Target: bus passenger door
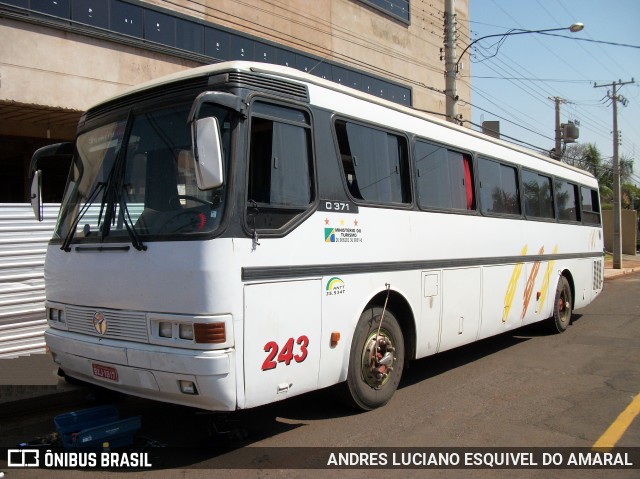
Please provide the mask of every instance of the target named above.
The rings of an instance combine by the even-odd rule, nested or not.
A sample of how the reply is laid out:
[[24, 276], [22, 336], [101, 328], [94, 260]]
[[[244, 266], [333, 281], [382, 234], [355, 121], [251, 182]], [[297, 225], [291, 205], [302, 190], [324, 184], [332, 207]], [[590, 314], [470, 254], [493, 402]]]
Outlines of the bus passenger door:
[[246, 285], [244, 289], [244, 371], [245, 407], [252, 407], [272, 402], [309, 391], [317, 389], [320, 354], [321, 298], [318, 292], [320, 288], [320, 280], [308, 280]]

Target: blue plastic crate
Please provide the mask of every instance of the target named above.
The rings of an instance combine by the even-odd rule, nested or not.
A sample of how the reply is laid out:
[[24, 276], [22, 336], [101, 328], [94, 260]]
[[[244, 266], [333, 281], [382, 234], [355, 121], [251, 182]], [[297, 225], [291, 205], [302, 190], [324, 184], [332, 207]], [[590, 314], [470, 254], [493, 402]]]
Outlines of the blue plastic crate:
[[133, 443], [134, 435], [141, 427], [140, 416], [120, 420], [117, 409], [112, 405], [106, 405], [58, 415], [54, 419], [55, 427], [61, 438], [65, 449], [84, 448], [100, 449], [104, 443], [108, 442], [110, 447], [114, 448], [127, 446]]

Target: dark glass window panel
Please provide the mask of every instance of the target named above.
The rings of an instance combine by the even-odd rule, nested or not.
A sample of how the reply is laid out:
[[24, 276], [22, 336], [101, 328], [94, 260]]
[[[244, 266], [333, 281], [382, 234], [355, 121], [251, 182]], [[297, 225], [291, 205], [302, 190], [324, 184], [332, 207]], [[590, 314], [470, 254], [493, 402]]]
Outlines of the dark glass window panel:
[[551, 178], [528, 170], [522, 170], [522, 179], [524, 190], [524, 200], [525, 214], [531, 217], [551, 219], [555, 217], [553, 207], [553, 200], [551, 194]]
[[276, 63], [281, 65], [290, 67], [295, 69], [296, 65], [296, 54], [290, 51], [285, 50], [281, 49], [277, 49], [276, 54]]
[[247, 38], [236, 35], [231, 35], [231, 41], [230, 43], [231, 47], [231, 51], [230, 60], [245, 60], [250, 61], [254, 60], [254, 42]]
[[351, 70], [347, 70], [347, 86], [361, 91], [363, 87], [363, 75], [357, 72]]
[[255, 61], [267, 63], [276, 63], [276, 48], [272, 46], [261, 43], [255, 43], [254, 49]]
[[371, 94], [378, 97], [386, 99], [388, 96], [388, 84], [382, 80], [376, 79], [372, 79], [371, 83], [372, 89]]
[[296, 54], [296, 63], [295, 67], [300, 70], [308, 73], [317, 63], [317, 61], [309, 57], [300, 54]]
[[200, 54], [204, 53], [204, 26], [199, 24], [178, 18], [176, 20], [176, 46], [181, 49]]
[[354, 198], [377, 203], [398, 204], [410, 202], [410, 187], [406, 141], [404, 137], [392, 134], [385, 131], [345, 121], [336, 121], [335, 126], [346, 183], [350, 193]]
[[492, 214], [520, 214], [520, 207], [517, 182], [517, 170], [512, 167], [498, 163], [498, 162], [480, 158], [478, 162], [480, 187], [481, 208], [483, 213]]
[[310, 125], [309, 117], [307, 113], [303, 111], [282, 106], [267, 103], [255, 102], [252, 107], [252, 115], [257, 115], [275, 119], [280, 119], [295, 123], [299, 123], [305, 125]]
[[123, 34], [139, 38], [142, 38], [144, 34], [143, 25], [143, 8], [129, 4], [121, 1], [113, 0], [111, 4], [111, 17], [110, 28], [114, 31]]
[[70, 19], [70, 0], [31, 0], [31, 9], [38, 12], [57, 17], [66, 19]]
[[147, 40], [162, 44], [169, 46], [176, 46], [175, 23], [175, 18], [162, 13], [149, 10], [144, 10], [144, 38]]
[[85, 24], [101, 28], [108, 29], [109, 27], [108, 0], [73, 0], [72, 7], [72, 20]]
[[331, 68], [331, 78], [334, 82], [345, 85], [348, 85], [348, 70], [344, 68], [333, 65]]
[[3, 0], [5, 4], [6, 3], [13, 6], [27, 9], [29, 6], [29, 0]]
[[205, 30], [205, 55], [223, 61], [231, 59], [230, 52], [230, 35], [226, 32], [217, 29], [206, 27]]
[[313, 66], [311, 67], [310, 72], [313, 75], [324, 79], [331, 80], [332, 76], [331, 65], [324, 62], [320, 60], [314, 60]]
[[[307, 209], [313, 199], [312, 160], [309, 121], [308, 116], [305, 112], [263, 103], [255, 103], [252, 108], [249, 166], [249, 181], [247, 195], [248, 206], [247, 213], [251, 226], [260, 229], [279, 229]], [[289, 122], [289, 118], [301, 118], [305, 125], [295, 125]], [[257, 112], [270, 118], [257, 117]], [[280, 116], [285, 121], [278, 121]]]
[[598, 191], [587, 187], [581, 187], [582, 214], [582, 218], [585, 223], [589, 224], [600, 225], [600, 208]]
[[564, 221], [579, 221], [580, 217], [579, 214], [578, 195], [577, 186], [567, 182], [556, 180], [555, 185], [555, 194], [559, 220]]
[[418, 176], [418, 187], [419, 203], [421, 207], [426, 208], [461, 210], [470, 210], [474, 209], [473, 189], [470, 157], [461, 153], [449, 150], [445, 147], [425, 142], [418, 141], [415, 148], [416, 164]]
[[383, 12], [385, 12], [408, 23], [410, 20], [410, 0], [361, 0], [364, 2], [374, 7]]

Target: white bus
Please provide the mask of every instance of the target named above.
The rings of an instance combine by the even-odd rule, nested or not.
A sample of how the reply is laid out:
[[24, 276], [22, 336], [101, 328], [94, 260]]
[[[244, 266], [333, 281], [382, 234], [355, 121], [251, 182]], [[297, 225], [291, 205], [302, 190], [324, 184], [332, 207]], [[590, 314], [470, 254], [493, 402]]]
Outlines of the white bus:
[[[355, 406], [368, 410], [388, 403], [398, 385], [405, 363], [545, 319], [559, 333], [568, 327], [573, 309], [588, 305], [603, 287], [603, 244], [597, 181], [589, 174], [526, 150], [355, 90], [285, 67], [256, 63], [230, 62], [193, 69], [140, 86], [89, 109], [80, 121], [75, 143], [47, 147], [34, 155], [34, 166], [52, 154], [71, 153], [72, 165], [55, 232], [47, 251], [45, 273], [48, 322], [46, 341], [55, 362], [66, 376], [141, 397], [218, 411], [249, 408], [340, 383]], [[37, 215], [39, 193], [35, 174], [33, 193]]]

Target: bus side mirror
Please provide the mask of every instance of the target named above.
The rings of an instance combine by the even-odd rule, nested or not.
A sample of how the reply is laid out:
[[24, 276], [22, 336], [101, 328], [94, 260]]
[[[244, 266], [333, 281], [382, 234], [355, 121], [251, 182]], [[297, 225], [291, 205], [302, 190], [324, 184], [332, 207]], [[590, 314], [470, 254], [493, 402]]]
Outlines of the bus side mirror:
[[222, 150], [219, 126], [217, 118], [213, 117], [207, 117], [192, 121], [192, 128], [193, 154], [194, 155], [197, 186], [201, 190], [207, 190], [217, 188], [223, 185], [224, 182], [223, 173]]
[[42, 170], [36, 170], [33, 175], [31, 187], [31, 197], [30, 195], [31, 204], [35, 217], [37, 221], [42, 222], [44, 218], [43, 206], [42, 197]]
[[35, 151], [31, 159], [30, 166], [30, 170], [32, 173], [32, 181], [30, 197], [31, 204], [37, 221], [42, 222], [44, 218], [43, 202], [42, 195], [42, 171], [39, 167], [39, 163], [43, 158], [54, 157], [69, 157], [73, 155], [74, 145], [71, 141], [70, 142], [48, 145]]

